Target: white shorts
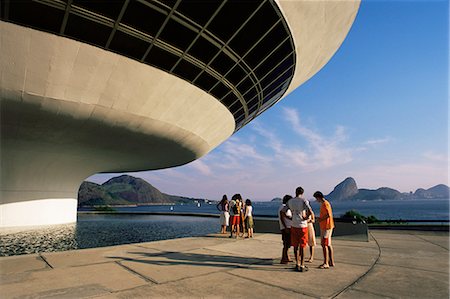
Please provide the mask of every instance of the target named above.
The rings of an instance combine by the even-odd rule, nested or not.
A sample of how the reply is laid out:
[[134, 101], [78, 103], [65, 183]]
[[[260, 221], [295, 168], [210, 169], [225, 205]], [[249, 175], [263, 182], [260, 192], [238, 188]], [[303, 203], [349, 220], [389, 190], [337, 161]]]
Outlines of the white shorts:
[[220, 215], [220, 221], [221, 225], [229, 226], [229, 219], [230, 217], [229, 212], [222, 212]]
[[333, 229], [329, 229], [327, 230], [321, 230], [321, 245], [330, 246], [331, 244], [331, 238]]

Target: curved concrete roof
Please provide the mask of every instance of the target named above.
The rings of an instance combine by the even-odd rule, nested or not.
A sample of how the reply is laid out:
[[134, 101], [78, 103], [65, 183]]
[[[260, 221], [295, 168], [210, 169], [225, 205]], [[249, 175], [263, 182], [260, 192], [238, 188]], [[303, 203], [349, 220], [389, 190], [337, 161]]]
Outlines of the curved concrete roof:
[[[115, 2], [116, 8], [88, 2], [73, 1], [70, 7], [63, 1], [49, 0], [45, 1], [23, 1], [4, 4], [0, 22], [1, 116], [2, 204], [49, 198], [75, 198], [81, 180], [97, 172], [117, 172], [159, 169], [188, 163], [206, 154], [250, 121], [319, 71], [338, 49], [350, 29], [359, 7], [359, 1], [209, 1], [210, 6], [192, 7], [185, 1], [164, 2], [143, 0]], [[163, 20], [157, 29], [137, 19], [142, 6], [154, 15], [152, 20]], [[244, 5], [236, 12], [236, 5]]]

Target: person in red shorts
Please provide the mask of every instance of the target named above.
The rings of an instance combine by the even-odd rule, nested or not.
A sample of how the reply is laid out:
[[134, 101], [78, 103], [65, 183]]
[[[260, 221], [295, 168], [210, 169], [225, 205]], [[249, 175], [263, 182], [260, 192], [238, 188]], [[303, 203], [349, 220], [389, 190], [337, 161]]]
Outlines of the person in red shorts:
[[308, 243], [308, 225], [307, 221], [312, 212], [309, 202], [303, 196], [304, 191], [302, 187], [298, 187], [296, 190], [296, 196], [288, 201], [288, 206], [292, 213], [291, 236], [291, 246], [293, 246], [296, 260], [296, 265], [295, 270], [301, 272], [305, 272], [309, 270], [304, 264], [305, 248]]
[[320, 215], [317, 219], [319, 223], [321, 234], [321, 243], [323, 251], [324, 259], [324, 263], [318, 267], [324, 269], [329, 269], [330, 265], [332, 268], [334, 265], [334, 254], [333, 249], [331, 245], [331, 237], [334, 226], [334, 222], [330, 203], [325, 199], [321, 191], [316, 191], [313, 195], [316, 199], [321, 205], [320, 210]]
[[234, 232], [234, 237], [236, 238], [239, 236], [240, 230], [241, 214], [240, 216], [241, 202], [242, 198], [240, 194], [234, 194], [232, 198], [230, 206], [230, 213], [231, 227], [231, 231], [230, 238], [232, 238]]

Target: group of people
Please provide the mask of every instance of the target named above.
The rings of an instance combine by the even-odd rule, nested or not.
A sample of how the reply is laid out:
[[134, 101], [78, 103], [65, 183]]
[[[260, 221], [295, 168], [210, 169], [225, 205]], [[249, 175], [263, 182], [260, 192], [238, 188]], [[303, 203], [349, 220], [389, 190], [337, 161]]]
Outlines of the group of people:
[[[320, 216], [316, 218], [308, 200], [303, 197], [304, 191], [303, 187], [297, 187], [295, 193], [295, 197], [288, 195], [283, 196], [283, 202], [278, 211], [279, 224], [282, 235], [283, 246], [281, 263], [286, 264], [291, 262], [288, 252], [291, 245], [294, 249], [294, 253], [296, 265], [295, 270], [302, 272], [307, 272], [309, 267], [305, 266], [305, 262], [313, 263], [314, 257], [314, 247], [316, 243], [314, 223], [318, 221], [320, 229], [321, 244], [324, 258], [323, 263], [318, 267], [321, 269], [328, 269], [335, 265], [333, 249], [331, 243], [331, 238], [334, 227], [334, 223], [331, 206], [320, 191], [315, 192], [313, 196], [320, 205]], [[220, 212], [221, 233], [226, 235], [228, 226], [230, 226], [230, 238], [241, 236], [242, 237], [247, 233], [246, 238], [252, 238], [254, 226], [252, 204], [250, 199], [243, 200], [241, 194], [234, 194], [229, 202], [226, 195], [223, 195], [222, 200], [217, 204], [217, 208]], [[310, 247], [310, 254], [309, 259], [305, 261], [305, 256], [306, 246]]]
[[334, 226], [334, 222], [330, 203], [325, 199], [323, 194], [319, 191], [315, 192], [313, 196], [320, 204], [320, 215], [316, 218], [308, 200], [303, 197], [304, 190], [301, 186], [296, 189], [296, 196], [284, 195], [283, 202], [278, 211], [280, 229], [282, 234], [283, 246], [281, 263], [286, 264], [290, 262], [288, 251], [291, 246], [294, 247], [294, 252], [296, 263], [295, 270], [302, 272], [307, 272], [309, 267], [305, 266], [305, 256], [306, 246], [309, 245], [310, 251], [310, 257], [306, 262], [312, 262], [314, 258], [314, 246], [316, 246], [314, 224], [316, 221], [319, 223], [321, 240], [321, 245], [323, 250], [324, 262], [318, 267], [321, 269], [328, 269], [334, 266], [334, 255], [331, 243], [331, 237]]
[[232, 196], [231, 201], [228, 201], [227, 195], [223, 195], [222, 199], [217, 205], [217, 209], [221, 212], [220, 216], [221, 230], [221, 234], [226, 234], [227, 227], [231, 224], [230, 233], [231, 231], [230, 238], [241, 236], [243, 238], [245, 231], [247, 234], [246, 238], [253, 238], [254, 221], [253, 220], [253, 210], [252, 203], [250, 199], [243, 200], [241, 194], [236, 194]]

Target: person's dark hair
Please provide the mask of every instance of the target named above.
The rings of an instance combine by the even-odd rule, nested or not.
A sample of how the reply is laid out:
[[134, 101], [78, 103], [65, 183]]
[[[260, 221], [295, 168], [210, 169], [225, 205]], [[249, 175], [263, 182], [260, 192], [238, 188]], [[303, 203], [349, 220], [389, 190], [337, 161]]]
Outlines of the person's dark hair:
[[285, 195], [283, 198], [283, 204], [287, 204], [287, 203], [291, 198], [292, 200], [292, 196], [290, 195]]
[[236, 200], [240, 197], [239, 196], [238, 194], [234, 194], [232, 197], [232, 200]]
[[221, 202], [223, 202], [228, 201], [227, 196], [228, 195], [223, 195]]
[[323, 193], [319, 191], [317, 191], [312, 195], [317, 198], [322, 198], [323, 200], [324, 196]]
[[301, 187], [297, 187], [296, 190], [296, 196], [302, 195], [304, 193], [304, 189]]
[[247, 206], [251, 206], [252, 204], [250, 199], [246, 199], [245, 203]]

